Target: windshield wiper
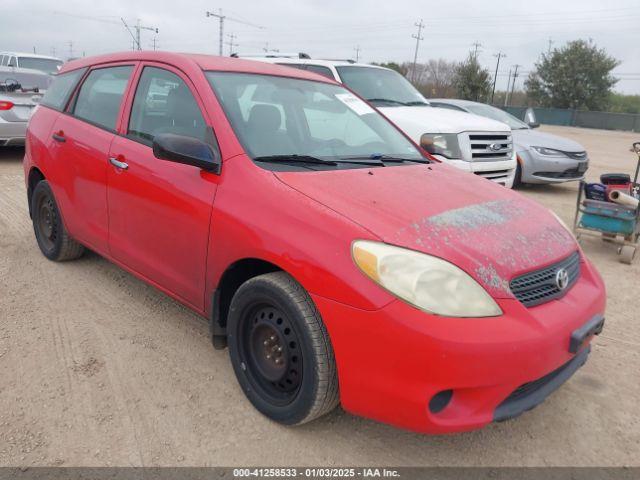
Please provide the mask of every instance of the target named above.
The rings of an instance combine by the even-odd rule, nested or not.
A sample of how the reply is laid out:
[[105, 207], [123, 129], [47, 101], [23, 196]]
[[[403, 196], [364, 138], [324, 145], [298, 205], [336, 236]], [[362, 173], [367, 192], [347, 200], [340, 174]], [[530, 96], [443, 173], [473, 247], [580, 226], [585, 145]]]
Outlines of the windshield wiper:
[[428, 103], [424, 101], [412, 101], [404, 103], [407, 106], [430, 106], [430, 103]]
[[325, 160], [320, 158], [307, 155], [287, 154], [282, 154], [280, 155], [272, 155], [255, 157], [254, 160], [259, 162], [282, 163], [290, 163], [295, 162], [311, 164], [319, 164], [337, 166], [337, 162], [330, 160]]
[[411, 162], [427, 164], [431, 163], [428, 159], [417, 159], [409, 158], [398, 156], [378, 154], [373, 154], [366, 156], [361, 156], [343, 157], [338, 161], [349, 160], [379, 160], [383, 162], [396, 163]]
[[383, 102], [390, 103], [402, 106], [407, 106], [408, 104], [404, 102], [391, 99], [383, 98], [367, 98], [368, 103], [369, 102]]

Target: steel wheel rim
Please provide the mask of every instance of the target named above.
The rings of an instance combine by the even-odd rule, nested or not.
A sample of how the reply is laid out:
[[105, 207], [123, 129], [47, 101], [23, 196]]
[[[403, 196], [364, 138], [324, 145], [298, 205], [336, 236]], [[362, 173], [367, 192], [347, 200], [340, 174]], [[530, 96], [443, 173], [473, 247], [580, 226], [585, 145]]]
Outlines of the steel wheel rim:
[[303, 363], [302, 353], [298, 336], [289, 319], [279, 308], [267, 303], [261, 303], [249, 307], [242, 319], [241, 328], [241, 356], [243, 368], [246, 372], [253, 387], [272, 403], [278, 405], [285, 405], [291, 402], [296, 396], [302, 383]]
[[39, 234], [39, 238], [43, 246], [47, 250], [51, 250], [54, 248], [58, 233], [57, 222], [57, 214], [53, 200], [49, 195], [44, 195], [39, 200], [37, 207], [38, 216], [37, 219], [37, 229]]

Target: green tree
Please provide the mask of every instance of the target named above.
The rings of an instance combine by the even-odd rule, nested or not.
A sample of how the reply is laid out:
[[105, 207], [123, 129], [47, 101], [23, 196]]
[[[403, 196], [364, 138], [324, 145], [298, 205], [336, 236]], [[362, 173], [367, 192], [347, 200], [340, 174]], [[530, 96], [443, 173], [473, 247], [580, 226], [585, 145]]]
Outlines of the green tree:
[[406, 76], [408, 72], [408, 67], [406, 63], [400, 64], [391, 61], [389, 62], [385, 62], [377, 63], [373, 62], [372, 65], [380, 66], [394, 70], [398, 72], [404, 76]]
[[486, 100], [491, 91], [492, 85], [490, 72], [481, 66], [474, 55], [470, 54], [466, 61], [460, 63], [456, 66], [453, 82], [458, 98], [470, 100], [481, 101]]
[[525, 85], [529, 98], [538, 104], [547, 107], [598, 110], [606, 109], [612, 88], [617, 81], [610, 73], [619, 64], [618, 60], [608, 55], [604, 49], [599, 49], [592, 41], [576, 40], [569, 43], [562, 48], [553, 50], [550, 54], [542, 54], [541, 60], [535, 65], [535, 70], [530, 73]]

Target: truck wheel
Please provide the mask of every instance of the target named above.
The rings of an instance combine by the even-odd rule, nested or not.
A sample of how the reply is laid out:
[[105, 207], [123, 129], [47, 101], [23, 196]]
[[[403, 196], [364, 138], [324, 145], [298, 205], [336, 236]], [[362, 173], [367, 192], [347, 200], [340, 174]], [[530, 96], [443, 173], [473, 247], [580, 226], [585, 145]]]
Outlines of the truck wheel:
[[519, 188], [523, 185], [521, 181], [522, 175], [522, 171], [521, 166], [519, 162], [517, 162], [516, 170], [514, 175], [514, 179], [512, 188], [515, 189]]
[[69, 236], [65, 228], [52, 191], [47, 181], [43, 180], [37, 184], [32, 195], [31, 201], [33, 226], [38, 245], [44, 256], [53, 261], [66, 261], [78, 258], [84, 253], [84, 247]]
[[242, 284], [232, 299], [227, 324], [229, 354], [237, 378], [245, 394], [256, 409], [271, 419], [282, 424], [293, 425], [305, 423], [323, 415], [335, 408], [339, 402], [338, 382], [334, 354], [329, 337], [320, 315], [307, 292], [286, 272], [274, 272], [255, 277]]

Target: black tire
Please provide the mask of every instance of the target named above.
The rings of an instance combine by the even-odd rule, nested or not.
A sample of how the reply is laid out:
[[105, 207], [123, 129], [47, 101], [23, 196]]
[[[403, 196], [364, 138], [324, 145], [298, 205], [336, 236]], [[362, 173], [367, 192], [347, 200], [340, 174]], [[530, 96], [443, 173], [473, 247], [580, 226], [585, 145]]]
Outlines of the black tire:
[[517, 189], [523, 185], [522, 180], [522, 170], [521, 166], [519, 162], [517, 162], [517, 165], [514, 177], [513, 185], [512, 189]]
[[32, 217], [35, 236], [39, 247], [44, 256], [53, 261], [67, 261], [79, 258], [84, 252], [84, 247], [69, 236], [65, 228], [56, 202], [52, 191], [47, 181], [43, 180], [36, 185], [31, 198]]
[[276, 422], [288, 425], [296, 425], [311, 421], [333, 410], [339, 403], [338, 381], [334, 354], [328, 334], [320, 315], [307, 292], [286, 272], [274, 272], [255, 277], [242, 284], [232, 299], [227, 324], [229, 354], [237, 378], [245, 394], [257, 410]]

